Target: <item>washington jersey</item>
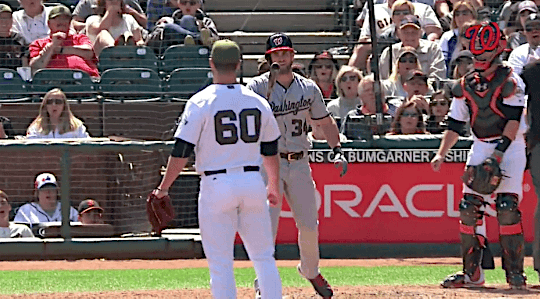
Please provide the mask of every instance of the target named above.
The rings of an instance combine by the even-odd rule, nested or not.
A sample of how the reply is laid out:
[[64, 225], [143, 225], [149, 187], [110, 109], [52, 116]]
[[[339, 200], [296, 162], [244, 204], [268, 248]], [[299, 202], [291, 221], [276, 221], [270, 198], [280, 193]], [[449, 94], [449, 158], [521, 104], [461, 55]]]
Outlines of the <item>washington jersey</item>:
[[[295, 152], [306, 151], [312, 146], [307, 137], [309, 124], [310, 119], [318, 120], [330, 116], [323, 99], [321, 91], [314, 81], [293, 73], [293, 80], [291, 84], [288, 88], [283, 86], [277, 81], [268, 101], [269, 102], [282, 134], [278, 143], [280, 152]], [[253, 79], [247, 86], [260, 95], [265, 95], [268, 87], [269, 71]]]
[[524, 84], [521, 78], [513, 72], [511, 68], [504, 66], [500, 66], [487, 78], [480, 76], [478, 72], [471, 72], [455, 84], [452, 91], [455, 97], [450, 108], [449, 117], [459, 121], [465, 122], [470, 121], [471, 126], [474, 136], [479, 139], [486, 139], [500, 137], [508, 121], [514, 119], [522, 122], [518, 135], [522, 135], [526, 129], [525, 123], [523, 121], [523, 115], [518, 119], [516, 112], [520, 109], [514, 109], [520, 107], [522, 112], [525, 104], [524, 95]]
[[240, 84], [212, 84], [192, 97], [187, 103], [184, 111], [179, 122], [175, 137], [195, 145], [195, 152], [196, 157], [195, 168], [200, 172], [248, 166], [262, 166], [261, 147], [261, 142], [269, 142], [277, 140], [280, 136], [280, 132], [270, 106], [266, 100]]

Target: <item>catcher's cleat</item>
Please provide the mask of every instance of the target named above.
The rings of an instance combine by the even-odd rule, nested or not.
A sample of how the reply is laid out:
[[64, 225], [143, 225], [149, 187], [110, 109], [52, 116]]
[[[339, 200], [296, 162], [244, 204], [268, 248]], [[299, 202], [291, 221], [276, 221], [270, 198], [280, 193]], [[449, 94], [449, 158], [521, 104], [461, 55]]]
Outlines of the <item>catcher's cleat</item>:
[[255, 279], [254, 281], [255, 295], [255, 299], [261, 299], [262, 297], [261, 298], [261, 293], [258, 282], [258, 279]]
[[330, 299], [333, 295], [333, 291], [331, 287], [324, 277], [319, 273], [315, 278], [311, 279], [308, 278], [303, 275], [300, 269], [300, 264], [299, 266], [298, 264], [297, 269], [300, 275], [307, 279], [312, 285], [317, 293], [322, 297], [326, 299]]
[[507, 277], [506, 279], [511, 289], [525, 289], [526, 287], [526, 277], [524, 274], [516, 273], [510, 273]]
[[483, 286], [485, 282], [485, 279], [483, 271], [481, 271], [480, 278], [476, 281], [472, 281], [468, 275], [462, 272], [458, 272], [454, 274], [447, 276], [443, 282], [441, 282], [441, 286], [445, 288], [457, 288], [478, 287]]

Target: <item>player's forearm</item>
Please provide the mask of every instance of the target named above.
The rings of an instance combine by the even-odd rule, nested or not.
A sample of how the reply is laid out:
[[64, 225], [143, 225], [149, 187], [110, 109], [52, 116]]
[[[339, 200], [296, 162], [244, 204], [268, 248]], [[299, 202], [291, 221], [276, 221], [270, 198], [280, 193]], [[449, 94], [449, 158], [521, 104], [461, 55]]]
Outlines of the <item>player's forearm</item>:
[[515, 120], [511, 120], [509, 121], [508, 121], [503, 131], [502, 135], [507, 137], [511, 140], [513, 141], [515, 138], [519, 129], [519, 122]]
[[162, 190], [168, 190], [172, 185], [187, 163], [188, 158], [178, 158], [170, 156], [167, 165], [165, 173], [161, 183], [158, 188]]
[[459, 134], [454, 131], [450, 130], [446, 130], [444, 133], [442, 141], [438, 151], [437, 154], [443, 157], [445, 157], [449, 150], [456, 144], [459, 139]]
[[268, 178], [268, 182], [267, 184], [268, 188], [278, 188], [274, 190], [279, 190], [279, 159], [278, 155], [274, 155], [272, 156], [263, 156], [263, 165], [267, 174]]
[[329, 117], [329, 121], [318, 125], [322, 132], [328, 144], [331, 148], [333, 148], [337, 146], [341, 146], [340, 141], [339, 135], [339, 131], [336, 123], [335, 122], [332, 117]]

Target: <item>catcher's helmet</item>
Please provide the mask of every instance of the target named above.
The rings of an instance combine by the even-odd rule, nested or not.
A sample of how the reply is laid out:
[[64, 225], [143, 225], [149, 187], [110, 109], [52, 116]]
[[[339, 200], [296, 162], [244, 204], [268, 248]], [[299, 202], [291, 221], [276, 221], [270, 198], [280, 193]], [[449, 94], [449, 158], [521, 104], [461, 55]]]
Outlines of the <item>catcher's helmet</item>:
[[294, 52], [294, 50], [292, 42], [288, 36], [286, 34], [282, 33], [275, 33], [268, 38], [266, 44], [266, 50], [265, 54], [269, 54], [273, 52], [281, 50], [285, 50]]

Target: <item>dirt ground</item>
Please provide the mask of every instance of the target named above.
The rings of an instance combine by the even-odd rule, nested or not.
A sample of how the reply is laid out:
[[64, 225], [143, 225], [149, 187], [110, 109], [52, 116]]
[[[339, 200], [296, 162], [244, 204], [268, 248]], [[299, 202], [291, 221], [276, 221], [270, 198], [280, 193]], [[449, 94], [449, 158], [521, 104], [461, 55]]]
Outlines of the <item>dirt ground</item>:
[[[436, 285], [424, 286], [351, 286], [334, 288], [335, 298], [406, 298], [433, 299], [500, 298], [540, 298], [540, 287], [537, 276], [529, 278], [529, 287], [525, 290], [511, 290], [505, 285], [492, 285], [488, 284], [484, 287], [472, 289], [444, 289]], [[98, 260], [79, 260], [77, 261], [38, 261], [0, 262], [0, 269], [5, 270], [90, 270], [113, 269], [166, 269], [208, 267], [206, 260], [136, 260], [120, 261]], [[176, 290], [174, 291], [130, 291], [87, 293], [64, 293], [9, 296], [0, 296], [0, 298], [34, 298], [38, 299], [49, 298], [82, 298], [86, 299], [95, 298], [211, 298], [210, 290]], [[412, 259], [366, 259], [344, 260], [321, 260], [321, 267], [338, 266], [361, 266], [365, 267], [389, 265], [460, 265], [462, 261], [458, 258], [416, 258]], [[319, 298], [311, 288], [289, 288], [284, 288], [284, 298], [290, 299]], [[254, 291], [250, 288], [239, 288], [238, 293], [238, 298], [254, 298]], [[299, 261], [279, 260], [277, 266], [291, 267], [296, 265]], [[235, 267], [252, 267], [251, 261], [235, 261]], [[532, 258], [526, 258], [526, 266], [532, 266]], [[500, 259], [496, 260], [497, 266], [500, 267]]]

